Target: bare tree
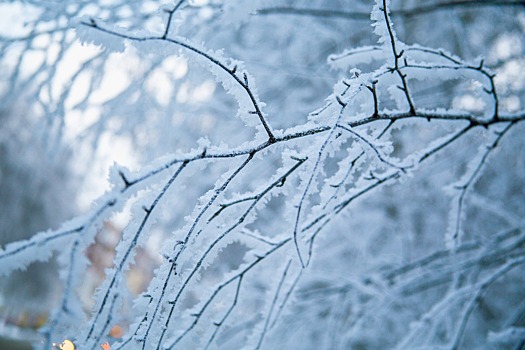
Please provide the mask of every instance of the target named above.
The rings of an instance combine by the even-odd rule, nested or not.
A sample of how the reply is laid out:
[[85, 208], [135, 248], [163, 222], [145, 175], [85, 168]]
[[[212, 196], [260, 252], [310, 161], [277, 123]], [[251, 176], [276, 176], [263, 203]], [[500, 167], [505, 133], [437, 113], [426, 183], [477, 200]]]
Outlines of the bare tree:
[[[135, 4], [120, 1], [45, 4], [29, 1], [23, 12], [29, 24], [18, 33], [2, 38], [2, 62], [6, 67], [3, 103], [8, 106], [21, 97], [32, 101], [35, 119], [44, 123], [46, 145], [51, 155], [66, 146], [74, 149], [72, 163], [80, 177], [87, 177], [108, 142], [127, 142], [135, 167], [114, 165], [110, 170], [110, 189], [81, 215], [55, 228], [5, 246], [0, 253], [0, 270], [4, 275], [57, 254], [64, 287], [35, 345], [46, 350], [68, 338], [81, 349], [94, 349], [109, 340], [112, 349], [241, 348], [405, 349], [522, 348], [525, 341], [524, 207], [523, 106], [524, 21], [523, 4], [516, 1], [394, 2], [377, 0], [372, 8], [367, 2], [313, 1], [301, 7], [294, 1], [180, 1], [160, 6], [154, 1]], [[105, 223], [121, 214], [128, 218], [115, 250], [112, 267], [107, 270], [89, 305], [78, 295], [90, 264], [84, 255]], [[129, 273], [141, 248], [161, 259], [145, 291], [136, 295], [129, 289]], [[127, 329], [121, 339], [108, 336], [115, 324]]]

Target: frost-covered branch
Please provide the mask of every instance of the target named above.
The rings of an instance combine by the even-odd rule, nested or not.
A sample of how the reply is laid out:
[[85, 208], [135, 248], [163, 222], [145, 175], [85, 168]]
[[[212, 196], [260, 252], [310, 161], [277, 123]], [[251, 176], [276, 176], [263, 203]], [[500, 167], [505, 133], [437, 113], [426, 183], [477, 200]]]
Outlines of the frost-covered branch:
[[[203, 58], [227, 74], [231, 78], [245, 91], [254, 110], [247, 113], [256, 115], [259, 119], [267, 134], [270, 143], [274, 143], [276, 140], [272, 130], [265, 116], [260, 107], [261, 103], [250, 85], [254, 84], [248, 80], [250, 80], [247, 72], [238, 69], [240, 63], [234, 63], [231, 67], [220, 59], [215, 57], [212, 53], [206, 52], [204, 48], [200, 48], [182, 38], [178, 39], [167, 37], [168, 25], [165, 33], [160, 36], [139, 36], [128, 33], [116, 31], [102, 26], [92, 18], [87, 21], [81, 21], [79, 25], [88, 27], [109, 35], [134, 42], [144, 43], [155, 42], [166, 42], [186, 49], [194, 53]], [[170, 18], [168, 23], [172, 23]]]
[[[396, 1], [376, 0], [370, 11], [333, 10], [329, 1], [316, 0], [303, 9], [286, 5], [265, 9], [260, 1], [194, 2], [179, 0], [168, 6], [124, 2], [50, 5], [33, 1], [26, 2], [34, 12], [25, 29], [10, 36], [0, 32], [0, 63], [6, 66], [1, 103], [8, 106], [23, 93], [35, 104], [33, 113], [53, 154], [60, 154], [62, 144], [71, 143], [75, 171], [89, 183], [104, 151], [114, 157], [123, 152], [133, 166], [112, 166], [108, 190], [80, 215], [55, 229], [1, 243], [0, 272], [6, 275], [57, 255], [63, 289], [41, 332], [44, 348], [68, 338], [79, 348], [96, 348], [106, 341], [112, 349], [267, 348], [459, 348], [460, 344], [473, 348], [493, 337], [475, 324], [491, 314], [490, 331], [502, 334], [521, 325], [507, 314], [512, 307], [500, 290], [508, 290], [510, 300], [521, 300], [525, 251], [521, 148], [525, 117], [520, 58], [525, 44], [517, 19], [510, 19], [498, 6], [520, 10], [523, 4], [516, 1], [445, 1], [404, 7]], [[85, 257], [109, 221], [118, 226], [113, 248], [102, 257]], [[287, 14], [371, 21], [374, 35], [351, 21], [308, 21], [308, 27], [296, 27], [305, 21], [270, 14]], [[8, 160], [25, 158], [1, 153], [14, 134], [25, 144], [34, 136], [5, 122], [7, 133], [0, 133], [0, 156]], [[461, 19], [480, 7], [494, 15], [501, 28], [488, 27], [484, 16]], [[448, 26], [441, 28], [443, 11], [459, 10]], [[143, 256], [152, 258], [148, 273], [140, 270]], [[46, 172], [41, 168], [27, 172], [31, 181]], [[125, 333], [112, 338], [114, 325]], [[16, 212], [17, 201], [4, 207]], [[443, 188], [455, 188], [451, 199]], [[11, 194], [0, 185], [0, 196]]]

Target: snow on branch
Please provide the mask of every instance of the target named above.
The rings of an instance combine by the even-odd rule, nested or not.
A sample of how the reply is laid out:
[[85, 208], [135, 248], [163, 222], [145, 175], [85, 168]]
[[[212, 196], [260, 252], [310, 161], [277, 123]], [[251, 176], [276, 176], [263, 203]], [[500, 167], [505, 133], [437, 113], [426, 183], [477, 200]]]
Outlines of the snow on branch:
[[[78, 20], [77, 28], [83, 28], [80, 34], [88, 37], [90, 39], [83, 39], [101, 45], [108, 45], [110, 50], [115, 48], [115, 42], [122, 40], [127, 40], [133, 43], [150, 54], [157, 54], [162, 53], [157, 50], [165, 45], [158, 45], [158, 42], [170, 44], [187, 49], [203, 59], [210, 71], [223, 85], [228, 92], [234, 95], [239, 104], [239, 112], [238, 114], [247, 125], [254, 126], [249, 117], [251, 115], [256, 115], [268, 136], [270, 142], [275, 142], [275, 137], [265, 115], [261, 109], [263, 105], [257, 95], [257, 91], [254, 85], [253, 79], [243, 67], [240, 61], [229, 60], [229, 62], [218, 52], [212, 52], [189, 41], [184, 38], [171, 38], [166, 35], [167, 31], [160, 36], [152, 35], [148, 33], [128, 33], [115, 28], [109, 28], [101, 25], [91, 18]], [[100, 33], [102, 39], [97, 35], [93, 38], [84, 33]], [[235, 88], [240, 86], [240, 91]], [[122, 48], [117, 45], [117, 49]], [[112, 38], [108, 40], [104, 39]]]

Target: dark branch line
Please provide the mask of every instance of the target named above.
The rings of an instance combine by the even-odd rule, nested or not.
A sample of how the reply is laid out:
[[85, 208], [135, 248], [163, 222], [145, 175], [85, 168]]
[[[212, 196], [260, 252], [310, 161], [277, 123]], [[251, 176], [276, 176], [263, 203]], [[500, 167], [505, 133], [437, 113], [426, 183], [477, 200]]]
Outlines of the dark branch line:
[[[508, 7], [513, 8], [525, 7], [524, 1], [488, 0], [477, 1], [475, 0], [461, 0], [459, 1], [452, 1], [440, 2], [433, 4], [419, 6], [409, 9], [391, 9], [391, 16], [396, 17], [407, 18], [431, 14], [438, 11], [443, 11], [457, 8], [467, 10], [474, 10], [480, 8], [487, 8]], [[317, 17], [331, 19], [341, 19], [363, 21], [370, 21], [370, 13], [366, 12], [337, 10], [307, 8], [278, 6], [258, 9], [256, 12], [257, 15], [291, 15]]]

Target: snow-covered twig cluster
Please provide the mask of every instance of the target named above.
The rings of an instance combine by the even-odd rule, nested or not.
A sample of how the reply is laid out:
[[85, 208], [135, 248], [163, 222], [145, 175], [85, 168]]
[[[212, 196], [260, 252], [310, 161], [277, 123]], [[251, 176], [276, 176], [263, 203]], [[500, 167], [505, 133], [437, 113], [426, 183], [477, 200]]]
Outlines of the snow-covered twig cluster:
[[[100, 19], [88, 14], [73, 20], [79, 40], [105, 48], [85, 61], [53, 105], [64, 110], [70, 86], [86, 68], [102, 64], [112, 51], [134, 50], [153, 59], [150, 67], [144, 68], [144, 77], [152, 73], [167, 56], [182, 55], [204, 67], [238, 104], [236, 115], [252, 133], [249, 139], [233, 145], [202, 140], [197, 148], [163, 156], [137, 171], [115, 165], [110, 172], [111, 189], [87, 213], [64, 224], [58, 229], [38, 233], [28, 240], [7, 244], [0, 253], [0, 272], [6, 274], [59, 253], [64, 287], [62, 298], [43, 329], [43, 350], [62, 339], [72, 339], [80, 349], [91, 349], [108, 340], [108, 332], [115, 323], [127, 326], [125, 337], [112, 343], [111, 349], [263, 348], [283, 341], [288, 331], [286, 323], [295, 318], [334, 335], [325, 348], [362, 345], [373, 349], [381, 339], [371, 340], [365, 329], [380, 318], [395, 320], [388, 310], [419, 299], [426, 303], [401, 316], [414, 323], [398, 325], [388, 346], [404, 349], [419, 346], [443, 346], [458, 350], [463, 340], [472, 314], [493, 285], [525, 264], [523, 222], [485, 240], [465, 224], [471, 204], [466, 200], [500, 146], [525, 119], [525, 110], [509, 112], [502, 108], [495, 75], [482, 61], [468, 62], [444, 50], [403, 43], [397, 36], [388, 0], [378, 0], [370, 13], [378, 44], [343, 51], [328, 57], [328, 64], [344, 73], [320, 108], [291, 128], [277, 129], [275, 119], [288, 117], [269, 114], [246, 65], [178, 34], [175, 23], [189, 20], [183, 14], [194, 9], [183, 0], [159, 10], [166, 20], [156, 31], [142, 28], [134, 22], [117, 26], [118, 16], [110, 15]], [[456, 152], [481, 134], [477, 143], [478, 154], [465, 157], [458, 166], [465, 167], [457, 184], [449, 186], [452, 199], [447, 229], [440, 233], [447, 247], [435, 246], [424, 255], [395, 267], [373, 266], [358, 273], [334, 278], [321, 287], [310, 287], [316, 280], [315, 266], [331, 257], [325, 242], [350, 236], [345, 244], [359, 244], [359, 236], [368, 236], [367, 228], [357, 232], [352, 222], [367, 220], [363, 200], [423, 176], [426, 169], [438, 166], [440, 157]], [[130, 205], [130, 219], [117, 246], [112, 268], [106, 271], [105, 278], [94, 294], [94, 305], [86, 321], [77, 292], [89, 263], [82, 255], [106, 220]], [[126, 274], [133, 264], [137, 248], [145, 246], [158, 226], [169, 232], [158, 253], [163, 259], [146, 291], [135, 297], [127, 288]], [[446, 99], [427, 102], [417, 94], [429, 84], [456, 83], [466, 81], [475, 85], [485, 106], [481, 113], [453, 106]], [[222, 254], [234, 242], [243, 246], [242, 262], [210, 277]], [[336, 295], [335, 310], [330, 309], [328, 319], [312, 316], [325, 299]], [[171, 217], [185, 216], [170, 223], [162, 222], [176, 200], [191, 209], [186, 214], [171, 212]], [[132, 85], [107, 106], [118, 106], [129, 99], [141, 87]], [[256, 13], [267, 16], [294, 11], [286, 7], [259, 9]], [[69, 17], [77, 17], [82, 6], [64, 7]], [[40, 67], [33, 75], [44, 75], [36, 92], [50, 83]], [[418, 9], [396, 11], [398, 17], [413, 17]], [[426, 5], [424, 13], [455, 5]], [[80, 104], [86, 104], [93, 90], [92, 85]], [[220, 12], [223, 5], [218, 2], [209, 8]], [[197, 193], [192, 197], [186, 193], [188, 187]], [[103, 118], [93, 126], [104, 128]], [[142, 22], [155, 16], [146, 12]], [[308, 11], [297, 9], [296, 13], [308, 15]]]

